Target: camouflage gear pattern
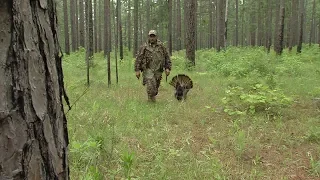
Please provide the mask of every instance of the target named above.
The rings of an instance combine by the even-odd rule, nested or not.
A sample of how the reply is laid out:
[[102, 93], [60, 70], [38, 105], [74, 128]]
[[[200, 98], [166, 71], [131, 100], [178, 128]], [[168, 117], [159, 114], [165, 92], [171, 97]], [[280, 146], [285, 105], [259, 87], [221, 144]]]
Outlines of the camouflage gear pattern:
[[150, 30], [148, 34], [149, 35], [154, 34], [152, 35], [157, 35], [157, 32], [154, 30]]
[[171, 70], [171, 62], [170, 57], [165, 47], [161, 41], [157, 39], [157, 43], [153, 45], [149, 43], [145, 43], [140, 49], [136, 57], [135, 66], [135, 71], [142, 71], [143, 73], [143, 85], [147, 85], [147, 92], [149, 97], [152, 97], [157, 95], [161, 80], [164, 69], [168, 69]]

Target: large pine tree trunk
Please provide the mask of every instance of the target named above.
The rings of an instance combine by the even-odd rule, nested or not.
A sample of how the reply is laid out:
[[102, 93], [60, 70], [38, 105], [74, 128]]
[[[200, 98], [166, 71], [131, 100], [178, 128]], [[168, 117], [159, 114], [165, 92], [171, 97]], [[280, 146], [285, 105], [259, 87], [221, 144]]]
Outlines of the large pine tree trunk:
[[54, 0], [41, 1], [25, 0], [2, 0], [0, 3], [0, 31], [2, 34], [0, 44], [0, 161], [0, 179], [57, 179], [62, 180], [69, 179], [69, 171], [67, 157], [69, 139], [68, 141], [67, 121], [63, 110], [62, 95], [67, 99], [64, 89], [60, 50], [57, 34], [58, 33], [57, 26], [56, 5]]
[[225, 26], [225, 16], [226, 4], [226, 0], [217, 0], [218, 4], [217, 8], [218, 14], [217, 21], [218, 19], [218, 24], [217, 45], [217, 51], [219, 52], [221, 49], [222, 47], [224, 50], [225, 46], [225, 31], [226, 33]]
[[290, 23], [289, 46], [289, 51], [291, 51], [294, 45], [295, 46], [297, 41], [296, 38], [297, 40], [297, 31], [298, 27], [297, 29], [298, 20], [297, 22], [298, 18], [298, 13], [297, 13], [299, 2], [298, 0], [292, 0], [292, 4], [291, 17]]
[[188, 0], [187, 8], [188, 8], [187, 12], [188, 12], [187, 16], [188, 26], [187, 24], [186, 43], [186, 56], [188, 60], [187, 66], [195, 66], [195, 59], [196, 41], [196, 30], [197, 26], [196, 19], [196, 0]]
[[282, 54], [283, 48], [284, 32], [284, 27], [285, 11], [285, 7], [283, 6], [281, 6], [280, 11], [280, 22], [278, 22], [278, 26], [277, 27], [278, 31], [277, 34], [277, 38], [276, 40], [274, 49], [277, 54], [280, 55]]

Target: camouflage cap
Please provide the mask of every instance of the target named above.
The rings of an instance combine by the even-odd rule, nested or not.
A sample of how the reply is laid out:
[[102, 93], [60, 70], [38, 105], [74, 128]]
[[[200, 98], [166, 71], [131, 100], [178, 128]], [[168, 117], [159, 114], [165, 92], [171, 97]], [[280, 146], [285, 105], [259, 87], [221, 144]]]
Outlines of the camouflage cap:
[[156, 30], [150, 30], [148, 34], [150, 37], [151, 34], [156, 35], [157, 35], [157, 34]]

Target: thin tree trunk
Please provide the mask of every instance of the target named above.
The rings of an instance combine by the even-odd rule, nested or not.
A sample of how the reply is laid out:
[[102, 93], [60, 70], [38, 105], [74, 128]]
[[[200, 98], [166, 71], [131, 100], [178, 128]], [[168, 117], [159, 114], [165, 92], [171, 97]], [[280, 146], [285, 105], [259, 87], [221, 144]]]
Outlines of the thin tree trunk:
[[172, 7], [173, 5], [172, 10], [172, 40], [173, 38], [172, 43], [172, 47], [173, 51], [176, 51], [177, 49], [177, 45], [176, 41], [177, 39], [176, 28], [177, 16], [176, 1], [174, 0], [172, 0]]
[[288, 46], [289, 51], [291, 51], [294, 45], [295, 46], [296, 44], [297, 29], [296, 27], [298, 23], [297, 22], [298, 17], [297, 15], [298, 0], [292, 0], [292, 7], [291, 14], [290, 29], [289, 48]]
[[209, 0], [209, 9], [208, 7], [209, 15], [209, 25], [208, 23], [209, 31], [208, 33], [209, 35], [208, 41], [209, 39], [208, 46], [209, 48], [213, 48], [213, 44], [214, 38], [213, 33], [214, 35], [213, 26], [213, 21], [214, 5], [213, 0]]
[[260, 0], [257, 1], [258, 5], [258, 12], [257, 10], [258, 16], [258, 22], [257, 20], [258, 27], [256, 28], [258, 28], [257, 32], [258, 30], [257, 39], [257, 44], [258, 46], [262, 46], [263, 42], [262, 44], [262, 28], [263, 30], [262, 25], [263, 25], [262, 22], [263, 24], [262, 11], [262, 7], [261, 7], [263, 2]]
[[278, 0], [274, 0], [275, 6], [276, 7], [275, 10], [276, 8], [275, 13], [275, 21], [274, 25], [275, 23], [274, 30], [274, 47], [275, 47], [277, 42], [278, 36], [277, 37], [278, 33], [280, 16], [280, 1]]
[[138, 48], [138, 14], [139, 0], [134, 0], [134, 42], [133, 53], [133, 57], [136, 57], [136, 55]]
[[94, 36], [93, 27], [94, 29], [93, 20], [93, 15], [92, 11], [93, 13], [92, 6], [92, 0], [87, 0], [88, 4], [88, 9], [89, 7], [88, 11], [89, 17], [88, 21], [89, 29], [88, 33], [89, 39], [89, 51], [90, 65], [92, 65], [94, 50]]
[[[118, 19], [117, 17], [118, 26], [119, 40], [120, 56], [120, 60], [123, 60], [123, 41], [122, 32], [123, 34], [122, 29], [122, 25], [121, 18], [122, 20], [121, 9], [121, 0], [117, 0], [118, 9], [117, 12], [118, 16], [117, 14]], [[118, 76], [117, 77], [118, 79]]]
[[[128, 34], [127, 37], [128, 38], [127, 42], [128, 50], [131, 51], [131, 33], [132, 35], [131, 31], [132, 33], [131, 18], [131, 3], [130, 5], [131, 0], [128, 0], [128, 11], [127, 22], [128, 28], [127, 26], [128, 31], [127, 29]], [[135, 57], [135, 53], [134, 56], [132, 57]]]
[[90, 59], [91, 55], [90, 48], [90, 27], [89, 23], [90, 19], [89, 12], [89, 3], [90, 3], [89, 1], [85, 1], [85, 15], [86, 23], [85, 27], [86, 31], [86, 37], [85, 35], [86, 39], [85, 41], [86, 43], [85, 47], [86, 49], [86, 69], [87, 71], [86, 70], [87, 76], [87, 86], [90, 86]]
[[80, 28], [79, 32], [80, 32], [79, 36], [80, 44], [81, 47], [85, 47], [85, 30], [84, 21], [85, 23], [84, 16], [84, 9], [83, 0], [79, 0], [79, 14], [80, 12], [79, 16]]
[[182, 48], [182, 39], [181, 32], [182, 34], [181, 25], [181, 4], [180, 0], [177, 0], [177, 41], [176, 39], [177, 43], [176, 41], [177, 45], [177, 50], [181, 50]]
[[70, 15], [71, 31], [71, 42], [72, 52], [76, 51], [77, 47], [76, 49], [76, 24], [75, 13], [76, 15], [75, 10], [75, 0], [70, 0]]
[[310, 47], [312, 43], [315, 43], [315, 28], [316, 30], [315, 25], [315, 9], [316, 5], [315, 0], [313, 0], [312, 16], [310, 22], [311, 20], [310, 27], [309, 41], [309, 45]]
[[98, 52], [98, 23], [97, 18], [98, 20], [97, 15], [97, 0], [94, 0], [94, 23], [93, 21], [94, 27], [94, 52]]
[[267, 44], [266, 42], [267, 52], [269, 53], [271, 48], [272, 40], [272, 13], [273, 15], [272, 10], [272, 0], [268, 0], [268, 12], [269, 10], [268, 22], [267, 29], [268, 27], [267, 34]]
[[224, 48], [228, 47], [227, 46], [227, 37], [228, 39], [227, 35], [228, 31], [227, 32], [228, 28], [227, 26], [228, 22], [228, 0], [224, 0], [227, 2], [225, 2], [225, 6], [223, 7], [225, 7], [225, 11], [224, 24]]
[[[138, 21], [139, 27], [138, 31], [140, 35], [139, 37], [138, 35], [138, 42], [139, 42], [137, 46], [137, 53], [139, 48], [139, 43], [142, 44], [143, 44], [143, 38], [144, 40], [143, 31], [143, 25], [142, 16], [138, 16]], [[139, 12], [138, 13], [139, 15]]]
[[98, 0], [98, 50], [99, 52], [102, 51], [102, 38], [103, 40], [102, 31], [102, 24], [103, 20], [102, 22], [103, 12], [101, 6], [101, 4], [102, 0]]
[[106, 9], [105, 7], [106, 29], [106, 40], [107, 50], [106, 54], [107, 58], [107, 64], [108, 82], [108, 87], [112, 86], [111, 85], [111, 60], [110, 56], [111, 50], [111, 19], [110, 14], [111, 9], [110, 4], [110, 0], [105, 0], [106, 6], [105, 4]]
[[[116, 11], [114, 11], [114, 19], [113, 17], [114, 23], [114, 29], [115, 45], [115, 57], [116, 73], [116, 82], [118, 85], [118, 55], [117, 57], [118, 49], [118, 43], [119, 37], [118, 39], [119, 27], [119, 13], [120, 15], [119, 10], [120, 5], [119, 2], [121, 0], [117, 0], [116, 7]], [[117, 23], [116, 21], [115, 19], [117, 19]]]
[[149, 32], [151, 29], [150, 14], [150, 0], [146, 0], [146, 8], [145, 6], [146, 10], [146, 25], [145, 28], [146, 26], [146, 31], [144, 32]]
[[256, 22], [256, 11], [255, 13], [256, 9], [256, 2], [253, 2], [253, 8], [252, 6], [253, 10], [252, 9], [250, 13], [251, 13], [250, 26], [250, 45], [252, 46], [256, 46], [256, 24], [255, 26]]
[[171, 57], [172, 53], [172, 0], [168, 0], [168, 8], [169, 14], [168, 29], [168, 46], [169, 54]]
[[63, 78], [61, 50], [58, 39], [58, 29], [56, 7], [56, 1], [52, 0], [43, 1], [23, 0], [2, 0], [0, 3], [0, 29], [1, 33], [0, 50], [0, 126], [0, 179], [35, 179], [40, 180], [51, 179], [62, 180], [69, 179], [68, 150], [69, 141], [68, 136], [67, 121], [64, 111], [63, 96], [69, 106], [68, 98], [65, 92]]
[[63, 0], [64, 17], [64, 28], [65, 44], [65, 53], [69, 55], [70, 53], [70, 49], [69, 34], [69, 30], [68, 15], [68, 9], [67, 0]]
[[190, 0], [184, 0], [184, 9], [183, 7], [184, 11], [184, 46], [185, 50], [187, 47], [187, 40], [186, 42], [187, 38], [188, 24], [188, 13], [189, 15], [188, 8], [188, 4]]
[[108, 51], [108, 15], [107, 17], [108, 13], [107, 11], [110, 11], [106, 8], [108, 8], [108, 4], [109, 0], [104, 0], [104, 55], [106, 58]]
[[[274, 48], [275, 52], [279, 55], [281, 55], [283, 50], [284, 31], [284, 27], [285, 11], [285, 7], [283, 6], [281, 6], [280, 13], [280, 22], [277, 23], [279, 23], [278, 26], [277, 40], [276, 44]], [[285, 0], [281, 0], [283, 1]]]
[[238, 19], [239, 13], [238, 11], [239, 7], [239, 0], [236, 0], [236, 29], [235, 42], [235, 46], [238, 46], [238, 42], [239, 34], [238, 36], [239, 32], [239, 22], [238, 24], [239, 19], [238, 21], [239, 17]]
[[300, 9], [299, 7], [300, 11], [299, 9], [300, 13], [300, 17], [299, 20], [300, 18], [299, 31], [299, 36], [297, 48], [297, 53], [301, 53], [303, 40], [303, 36], [304, 32], [303, 34], [304, 24], [304, 0], [301, 0], [300, 3]]
[[244, 7], [245, 3], [245, 0], [243, 0], [243, 2], [242, 7], [243, 5], [241, 16], [241, 46], [244, 46], [245, 37], [244, 30], [244, 19], [245, 11]]
[[75, 33], [76, 41], [75, 39], [76, 45], [76, 50], [80, 49], [79, 48], [79, 33], [80, 35], [79, 30], [79, 22], [78, 20], [79, 16], [78, 1], [80, 0], [75, 0], [75, 29], [76, 29]]

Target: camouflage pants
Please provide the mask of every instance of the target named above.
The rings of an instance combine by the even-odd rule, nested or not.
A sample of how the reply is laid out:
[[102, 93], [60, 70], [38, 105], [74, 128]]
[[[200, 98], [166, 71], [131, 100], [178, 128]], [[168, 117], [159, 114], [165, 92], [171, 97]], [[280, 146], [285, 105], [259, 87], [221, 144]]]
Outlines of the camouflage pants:
[[146, 89], [147, 91], [148, 97], [153, 97], [157, 95], [158, 94], [158, 90], [160, 85], [162, 76], [157, 76], [159, 77], [154, 76], [151, 78], [146, 78], [146, 76], [143, 80], [143, 85], [146, 85]]

